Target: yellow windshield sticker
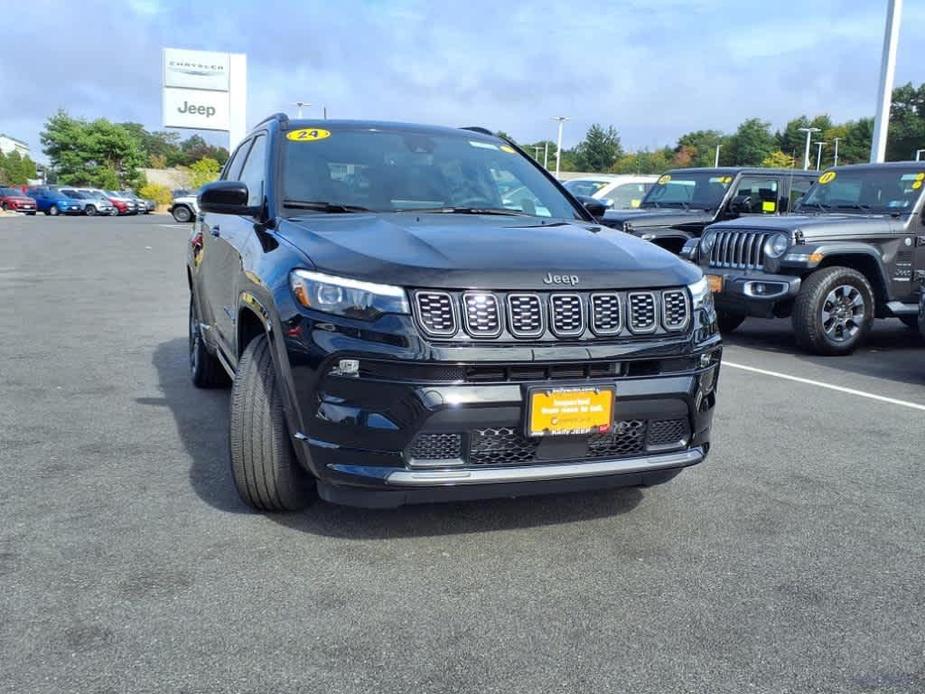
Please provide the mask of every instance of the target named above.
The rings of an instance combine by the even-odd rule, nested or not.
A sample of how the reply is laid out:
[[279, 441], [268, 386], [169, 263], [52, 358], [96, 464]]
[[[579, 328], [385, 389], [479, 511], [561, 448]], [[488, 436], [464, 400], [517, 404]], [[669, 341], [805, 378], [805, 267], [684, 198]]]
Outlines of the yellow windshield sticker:
[[917, 180], [912, 183], [911, 187], [916, 190], [922, 187], [922, 180]]
[[313, 128], [307, 128], [303, 129], [299, 129], [288, 132], [286, 136], [288, 140], [300, 142], [310, 142], [325, 139], [331, 136], [331, 132], [325, 129]]
[[827, 184], [836, 179], [836, 172], [832, 171], [826, 171], [819, 177], [818, 182], [823, 185]]
[[630, 202], [630, 207], [633, 208], [639, 208], [641, 203], [641, 199], [632, 199]]
[[776, 212], [776, 201], [762, 201], [762, 212], [767, 213], [772, 213]]
[[515, 153], [515, 149], [512, 147], [508, 145], [502, 145], [498, 148], [503, 152], [511, 154]]
[[667, 174], [663, 174], [665, 175], [660, 176], [657, 181], [657, 184], [661, 185], [665, 185], [671, 180], [671, 176]]

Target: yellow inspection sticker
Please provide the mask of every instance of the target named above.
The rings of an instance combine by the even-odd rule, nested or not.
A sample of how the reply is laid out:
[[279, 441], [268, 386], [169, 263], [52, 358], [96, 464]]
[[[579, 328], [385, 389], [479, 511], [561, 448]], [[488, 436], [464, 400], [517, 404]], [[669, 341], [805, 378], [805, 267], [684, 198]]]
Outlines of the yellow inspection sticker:
[[836, 172], [832, 171], [826, 171], [819, 177], [818, 182], [823, 185], [827, 184], [836, 179]]
[[765, 213], [772, 213], [776, 212], [776, 202], [772, 201], [762, 201], [762, 211]]
[[331, 136], [331, 132], [325, 129], [313, 128], [307, 128], [303, 129], [299, 129], [288, 132], [286, 136], [288, 140], [300, 142], [310, 142], [325, 139]]
[[508, 145], [502, 145], [498, 148], [502, 151], [506, 153], [512, 154], [516, 152], [514, 148]]
[[660, 176], [657, 181], [657, 184], [661, 185], [665, 185], [671, 180], [671, 176], [667, 174], [663, 174], [665, 175]]
[[911, 187], [916, 190], [922, 187], [922, 180], [917, 180], [912, 183]]
[[630, 202], [630, 207], [633, 208], [639, 208], [641, 203], [641, 199], [632, 199]]

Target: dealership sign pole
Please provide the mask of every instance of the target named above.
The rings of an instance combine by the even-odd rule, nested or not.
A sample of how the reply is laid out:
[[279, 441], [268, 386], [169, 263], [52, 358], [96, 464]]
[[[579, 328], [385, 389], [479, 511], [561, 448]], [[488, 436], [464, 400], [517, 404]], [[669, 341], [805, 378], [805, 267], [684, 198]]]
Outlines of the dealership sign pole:
[[239, 54], [163, 48], [163, 73], [162, 110], [164, 127], [217, 131], [229, 133], [229, 152], [244, 138], [246, 128], [246, 54]]
[[891, 107], [895, 68], [897, 47], [899, 35], [902, 6], [902, 0], [888, 0], [888, 5], [882, 58], [877, 110], [875, 116], [874, 131], [871, 146], [870, 159], [871, 163], [879, 163], [885, 160], [888, 127]]

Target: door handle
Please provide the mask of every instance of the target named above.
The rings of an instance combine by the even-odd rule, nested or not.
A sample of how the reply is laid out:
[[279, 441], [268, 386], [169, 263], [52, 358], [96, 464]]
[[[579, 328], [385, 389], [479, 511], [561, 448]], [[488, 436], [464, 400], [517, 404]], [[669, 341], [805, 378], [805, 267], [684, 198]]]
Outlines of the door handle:
[[220, 227], [217, 225], [210, 227], [210, 232], [212, 236], [216, 237], [220, 237], [221, 233], [220, 231]]

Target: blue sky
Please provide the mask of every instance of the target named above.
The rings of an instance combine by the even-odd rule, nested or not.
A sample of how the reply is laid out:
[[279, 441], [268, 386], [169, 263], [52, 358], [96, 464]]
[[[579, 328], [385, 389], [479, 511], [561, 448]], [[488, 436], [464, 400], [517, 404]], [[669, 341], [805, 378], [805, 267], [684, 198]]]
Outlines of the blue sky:
[[[0, 131], [27, 141], [41, 160], [39, 134], [44, 119], [61, 106], [73, 115], [135, 121], [160, 129], [161, 48], [165, 46], [248, 53], [249, 68], [248, 124], [280, 109], [294, 114], [296, 99], [327, 105], [330, 117], [400, 120], [453, 125], [480, 125], [507, 131], [523, 143], [554, 135], [553, 115], [566, 114], [565, 145], [574, 145], [592, 122], [615, 125], [629, 149], [672, 144], [683, 132], [705, 128], [731, 130], [746, 117], [760, 116], [778, 127], [793, 115], [828, 112], [838, 121], [874, 113], [886, 0], [816, 0], [759, 2], [687, 0], [600, 0], [596, 3], [396, 0], [186, 2], [147, 0], [16, 3], [14, 23], [6, 22], [0, 44]], [[921, 48], [925, 43], [925, 1], [905, 1], [896, 83], [925, 82]]]

